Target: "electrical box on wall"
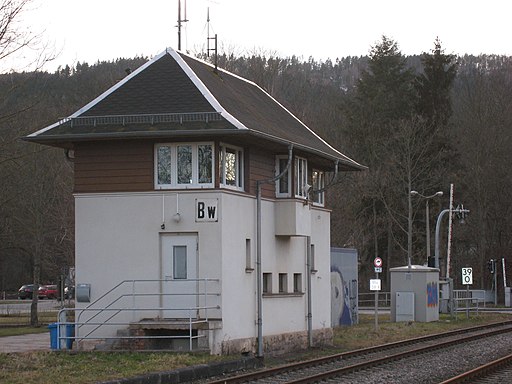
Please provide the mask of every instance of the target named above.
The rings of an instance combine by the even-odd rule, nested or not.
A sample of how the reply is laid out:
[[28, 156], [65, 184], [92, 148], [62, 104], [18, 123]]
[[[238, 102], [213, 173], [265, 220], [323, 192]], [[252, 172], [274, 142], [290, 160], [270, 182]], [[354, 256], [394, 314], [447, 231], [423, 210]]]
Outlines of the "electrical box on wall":
[[90, 293], [91, 285], [82, 283], [83, 284], [77, 284], [76, 289], [76, 298], [77, 302], [90, 302]]

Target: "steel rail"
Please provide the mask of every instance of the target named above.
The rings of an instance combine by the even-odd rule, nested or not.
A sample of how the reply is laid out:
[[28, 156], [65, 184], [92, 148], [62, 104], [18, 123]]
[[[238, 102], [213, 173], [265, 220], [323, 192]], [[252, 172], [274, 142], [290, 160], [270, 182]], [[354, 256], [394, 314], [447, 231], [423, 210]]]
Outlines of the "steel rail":
[[[293, 363], [277, 367], [221, 379], [207, 382], [210, 384], [231, 384], [242, 383], [270, 377], [283, 373], [289, 372], [330, 363], [340, 360], [381, 351], [388, 349], [407, 346], [412, 344], [431, 341], [445, 337], [449, 337], [470, 332], [474, 332], [502, 326], [512, 326], [512, 321], [501, 321], [498, 322], [450, 331], [394, 342], [384, 344], [377, 346], [369, 347], [327, 356], [313, 359], [301, 362]], [[507, 329], [507, 331], [511, 331], [512, 329]], [[454, 342], [460, 342], [460, 339]], [[475, 335], [482, 337], [481, 335]]]
[[501, 358], [476, 368], [444, 381], [439, 384], [451, 384], [470, 383], [475, 379], [482, 378], [492, 373], [494, 373], [500, 370], [504, 367], [512, 365], [512, 354]]
[[448, 347], [453, 345], [476, 340], [505, 333], [512, 332], [512, 326], [511, 328], [496, 330], [474, 335], [462, 337], [461, 339], [447, 341], [432, 345], [421, 347], [411, 350], [394, 354], [345, 367], [331, 370], [299, 379], [285, 382], [288, 384], [305, 384], [314, 383], [339, 376], [343, 374], [369, 368], [389, 362], [399, 360], [414, 355], [421, 354]]

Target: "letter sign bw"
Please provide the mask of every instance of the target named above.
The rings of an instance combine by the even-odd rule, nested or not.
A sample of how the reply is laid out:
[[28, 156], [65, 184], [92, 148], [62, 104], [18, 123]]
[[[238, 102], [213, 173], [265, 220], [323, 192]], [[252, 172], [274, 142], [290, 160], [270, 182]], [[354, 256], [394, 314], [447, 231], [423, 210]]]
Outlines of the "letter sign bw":
[[470, 267], [466, 268], [462, 268], [462, 284], [465, 285], [472, 285], [472, 268]]
[[196, 215], [195, 222], [218, 222], [218, 199], [196, 199]]

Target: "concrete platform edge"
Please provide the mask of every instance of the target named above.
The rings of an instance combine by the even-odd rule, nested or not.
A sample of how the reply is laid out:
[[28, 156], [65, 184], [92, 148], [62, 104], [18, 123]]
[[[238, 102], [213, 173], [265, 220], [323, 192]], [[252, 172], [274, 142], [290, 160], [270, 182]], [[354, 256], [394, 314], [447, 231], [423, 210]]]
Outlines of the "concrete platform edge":
[[187, 367], [182, 368], [171, 371], [159, 372], [142, 375], [134, 377], [101, 382], [98, 384], [176, 384], [189, 382], [193, 380], [208, 378], [212, 376], [217, 376], [233, 372], [259, 368], [263, 366], [263, 360], [256, 357], [245, 357], [241, 359]]

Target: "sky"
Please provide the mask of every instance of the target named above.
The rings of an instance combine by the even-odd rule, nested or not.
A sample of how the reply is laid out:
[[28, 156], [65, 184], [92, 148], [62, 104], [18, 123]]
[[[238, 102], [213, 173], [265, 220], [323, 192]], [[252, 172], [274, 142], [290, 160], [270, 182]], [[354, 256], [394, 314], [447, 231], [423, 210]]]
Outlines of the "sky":
[[[310, 56], [319, 61], [344, 57], [365, 55], [385, 35], [397, 42], [402, 53], [408, 55], [431, 51], [438, 36], [446, 53], [465, 54], [495, 54], [512, 55], [512, 24], [510, 20], [512, 5], [509, 0], [431, 0], [425, 1], [407, 0], [187, 0], [185, 17], [190, 21], [183, 23], [181, 49], [194, 54], [205, 50], [208, 30], [207, 13], [209, 8], [210, 21], [209, 25], [210, 35], [218, 34], [219, 51], [239, 55], [256, 53], [298, 57], [307, 60]], [[138, 56], [153, 57], [169, 47], [178, 49], [178, 0], [32, 0], [19, 25], [27, 31], [40, 34], [43, 42], [56, 54], [56, 58], [45, 66], [46, 70], [53, 71], [60, 66], [86, 62], [92, 64], [99, 61]], [[11, 67], [18, 70], [31, 61], [27, 52], [12, 59]], [[182, 16], [184, 20], [185, 0], [181, 0]]]

